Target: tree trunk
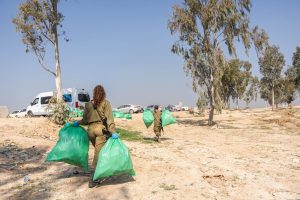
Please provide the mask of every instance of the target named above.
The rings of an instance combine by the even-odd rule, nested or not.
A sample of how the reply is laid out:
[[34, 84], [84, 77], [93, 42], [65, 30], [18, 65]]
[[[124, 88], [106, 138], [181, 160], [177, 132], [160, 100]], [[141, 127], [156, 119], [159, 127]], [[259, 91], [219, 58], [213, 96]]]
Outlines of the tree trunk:
[[274, 87], [272, 87], [272, 111], [274, 111]]
[[213, 125], [213, 120], [214, 108], [215, 104], [214, 93], [214, 88], [215, 90], [213, 83], [213, 79], [214, 79], [211, 71], [211, 77], [210, 75], [211, 83], [210, 88], [209, 92], [210, 90], [210, 96], [209, 94], [210, 100], [210, 110], [209, 114], [208, 125], [211, 126]]
[[208, 125], [211, 126], [213, 125], [213, 121], [214, 107], [214, 86], [211, 87], [210, 103], [210, 110], [209, 114]]
[[236, 108], [238, 111], [239, 107], [238, 99], [237, 97], [236, 104]]
[[[62, 86], [61, 75], [61, 71], [59, 57], [58, 39], [57, 29], [57, 25], [56, 23], [53, 27], [54, 41], [55, 56], [56, 72], [56, 76], [55, 80], [57, 93], [57, 101], [62, 100]], [[58, 21], [57, 20], [57, 1], [53, 4], [54, 20]]]

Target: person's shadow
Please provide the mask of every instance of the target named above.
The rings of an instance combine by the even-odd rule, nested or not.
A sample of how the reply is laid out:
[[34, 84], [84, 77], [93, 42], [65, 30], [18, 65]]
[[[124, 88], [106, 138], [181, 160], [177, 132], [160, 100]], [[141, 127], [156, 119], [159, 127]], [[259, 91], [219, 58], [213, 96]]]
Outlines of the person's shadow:
[[120, 175], [118, 176], [114, 176], [106, 178], [104, 178], [98, 182], [100, 183], [95, 187], [99, 187], [107, 185], [115, 185], [124, 183], [133, 182], [136, 180], [131, 176], [129, 175]]

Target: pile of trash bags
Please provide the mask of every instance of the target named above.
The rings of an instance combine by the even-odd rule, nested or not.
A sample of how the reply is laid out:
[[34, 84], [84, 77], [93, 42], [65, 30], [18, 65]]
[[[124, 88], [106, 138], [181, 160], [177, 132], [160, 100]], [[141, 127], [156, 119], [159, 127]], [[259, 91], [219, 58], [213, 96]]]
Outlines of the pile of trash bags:
[[[176, 123], [177, 123], [176, 119], [174, 118], [169, 110], [164, 109], [162, 112], [161, 117], [162, 127]], [[150, 110], [146, 109], [146, 111], [145, 109], [142, 117], [145, 125], [148, 129], [151, 126], [154, 120], [154, 118], [153, 114]]]
[[113, 117], [116, 118], [121, 118], [131, 120], [132, 118], [131, 114], [127, 113], [129, 114], [126, 114], [120, 111], [113, 111]]
[[[63, 162], [83, 168], [84, 171], [88, 172], [88, 158], [89, 142], [88, 135], [84, 128], [83, 128], [76, 123], [67, 123], [64, 127], [60, 129], [59, 134], [59, 138], [56, 144], [46, 158], [46, 162]], [[119, 175], [127, 175], [134, 176], [135, 174], [133, 167], [132, 161], [128, 149], [119, 137], [119, 135], [114, 133], [107, 141], [100, 151], [98, 161], [93, 179], [96, 180], [101, 178]]]
[[67, 112], [68, 110], [69, 118], [73, 119], [79, 117], [83, 117], [83, 113], [84, 111], [80, 109], [74, 108], [67, 106], [66, 108]]

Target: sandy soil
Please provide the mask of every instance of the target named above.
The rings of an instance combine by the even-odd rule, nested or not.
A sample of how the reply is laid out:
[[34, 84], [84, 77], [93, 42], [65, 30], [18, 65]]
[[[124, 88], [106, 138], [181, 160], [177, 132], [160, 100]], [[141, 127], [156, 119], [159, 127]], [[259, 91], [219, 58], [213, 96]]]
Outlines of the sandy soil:
[[[78, 168], [64, 163], [44, 163], [45, 157], [57, 141], [57, 134], [60, 127], [52, 124], [45, 118], [18, 119], [8, 118], [0, 118], [0, 199], [101, 199], [105, 200], [136, 199], [147, 200], [174, 199], [252, 199], [291, 199], [295, 200], [300, 198], [300, 106], [292, 109], [281, 109], [274, 112], [264, 109], [232, 111], [223, 111], [223, 114], [214, 116], [217, 124], [212, 127], [206, 126], [206, 117], [195, 117], [185, 112], [175, 112], [178, 124], [167, 126], [161, 143], [147, 142], [152, 140], [153, 136], [152, 127], [146, 129], [142, 121], [141, 114], [134, 114], [131, 121], [116, 119], [117, 127], [143, 132], [144, 142], [132, 142], [124, 141], [131, 151], [132, 159], [137, 174], [134, 178], [126, 177], [116, 177], [108, 179], [99, 187], [91, 189], [87, 188], [88, 175]], [[90, 164], [93, 154], [93, 147], [90, 151]], [[24, 176], [30, 177], [28, 182], [24, 182]]]

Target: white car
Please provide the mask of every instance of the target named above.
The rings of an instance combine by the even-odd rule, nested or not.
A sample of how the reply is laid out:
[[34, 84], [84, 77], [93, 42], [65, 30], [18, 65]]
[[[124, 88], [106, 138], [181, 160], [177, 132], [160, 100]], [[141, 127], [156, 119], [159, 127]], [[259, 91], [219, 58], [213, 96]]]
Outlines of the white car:
[[115, 108], [114, 111], [120, 111], [120, 112], [133, 114], [134, 113], [142, 112], [142, 107], [140, 106], [130, 104], [127, 104], [119, 106], [116, 110]]
[[10, 114], [9, 116], [12, 117], [17, 117], [15, 118], [21, 117], [25, 117], [26, 115], [26, 109], [22, 109], [22, 110], [15, 111]]
[[189, 109], [189, 107], [187, 106], [182, 106], [181, 109], [183, 111], [188, 111]]

